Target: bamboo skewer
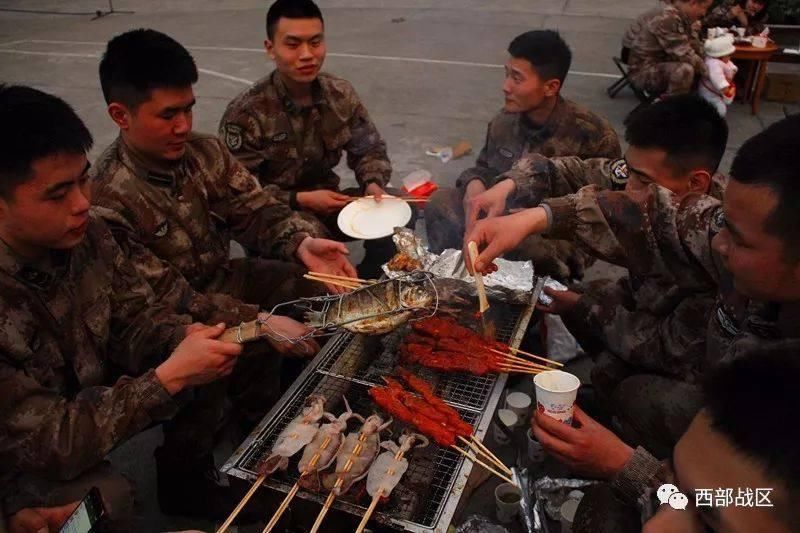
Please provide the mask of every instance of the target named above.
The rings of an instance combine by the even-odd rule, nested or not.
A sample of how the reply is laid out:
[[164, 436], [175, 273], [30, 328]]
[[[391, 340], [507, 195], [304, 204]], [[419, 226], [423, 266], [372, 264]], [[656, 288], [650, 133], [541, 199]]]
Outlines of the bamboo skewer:
[[490, 348], [489, 350], [497, 354], [505, 356], [507, 360], [514, 362], [523, 363], [530, 365], [535, 368], [545, 371], [546, 370], [553, 370], [553, 368], [526, 360], [506, 353], [500, 350]]
[[327, 514], [336, 496], [335, 491], [341, 487], [344, 481], [343, 475], [349, 472], [353, 465], [353, 457], [360, 455], [366, 435], [362, 433], [359, 436], [359, 442], [352, 451], [348, 460], [345, 464], [342, 471], [338, 477], [334, 486], [328, 496], [310, 532], [311, 533], [317, 533], [321, 525], [324, 518]]
[[217, 533], [224, 533], [238, 515], [267, 477], [267, 474], [261, 474], [256, 480], [240, 502], [217, 531]]
[[315, 467], [321, 456], [321, 452], [327, 448], [331, 440], [330, 434], [328, 435], [321, 445], [319, 449], [311, 459], [309, 462], [308, 467], [301, 473], [300, 477], [289, 492], [267, 525], [261, 533], [267, 533], [273, 529], [277, 524], [280, 518], [300, 488], [300, 480], [308, 474]]
[[487, 470], [505, 481], [509, 483], [514, 484], [510, 478], [503, 474], [499, 472], [492, 467], [483, 462], [476, 457], [470, 454], [457, 446], [454, 445], [450, 447], [455, 450], [473, 462], [480, 465]]
[[351, 282], [357, 282], [361, 283], [370, 284], [375, 282], [378, 280], [370, 280], [358, 278], [355, 278], [344, 276], [335, 275], [326, 273], [314, 271], [309, 271], [308, 274], [317, 277], [323, 278], [327, 278]]
[[458, 438], [476, 453], [485, 457], [499, 468], [505, 473], [510, 476], [513, 475], [511, 469], [504, 464], [500, 459], [485, 447], [479, 440], [472, 436], [469, 441], [463, 437]]
[[[381, 487], [375, 495], [361, 521], [355, 533], [363, 533], [364, 530], [371, 516], [374, 512], [380, 499], [383, 494], [383, 487]], [[395, 456], [395, 460], [399, 461], [403, 458], [404, 454], [403, 450], [399, 450]], [[395, 469], [391, 468], [387, 470], [387, 474], [392, 475], [395, 473]]]
[[517, 354], [521, 354], [544, 362], [558, 367], [563, 367], [563, 364], [531, 353], [515, 348], [509, 346], [509, 350], [513, 353]]
[[[429, 200], [426, 198], [422, 198], [411, 196], [392, 196], [384, 195], [380, 200], [402, 200], [407, 202], [424, 203]], [[351, 197], [347, 202], [352, 202], [357, 201], [363, 199], [374, 199], [374, 195], [366, 195], [368, 196], [356, 197]]]
[[303, 276], [306, 279], [313, 281], [322, 282], [320, 283], [336, 286], [340, 286], [346, 288], [353, 289], [357, 289], [362, 288], [362, 285], [358, 283], [353, 283], [345, 282], [340, 280], [336, 280], [325, 278], [320, 278], [307, 274]]

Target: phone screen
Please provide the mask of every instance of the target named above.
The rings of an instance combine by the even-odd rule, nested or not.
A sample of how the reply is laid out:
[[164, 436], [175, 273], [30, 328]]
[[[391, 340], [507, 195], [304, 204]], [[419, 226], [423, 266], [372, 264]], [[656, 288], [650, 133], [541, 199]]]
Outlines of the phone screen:
[[96, 488], [91, 490], [61, 528], [59, 533], [90, 533], [93, 527], [97, 522], [103, 513], [103, 509], [99, 494]]

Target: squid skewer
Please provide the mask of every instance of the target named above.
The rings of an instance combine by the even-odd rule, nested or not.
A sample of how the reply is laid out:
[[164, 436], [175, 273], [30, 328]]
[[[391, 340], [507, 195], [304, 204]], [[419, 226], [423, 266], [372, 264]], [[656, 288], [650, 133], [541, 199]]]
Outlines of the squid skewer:
[[[367, 480], [367, 491], [373, 498], [355, 533], [362, 533], [382, 497], [389, 496], [408, 468], [408, 460], [403, 457], [419, 440], [421, 444], [417, 447], [426, 447], [429, 443], [427, 438], [418, 434], [404, 434], [399, 438], [400, 446], [395, 445], [392, 441], [385, 441], [381, 446], [389, 450], [380, 455], [375, 461], [369, 472]], [[392, 457], [392, 451], [396, 453]]]

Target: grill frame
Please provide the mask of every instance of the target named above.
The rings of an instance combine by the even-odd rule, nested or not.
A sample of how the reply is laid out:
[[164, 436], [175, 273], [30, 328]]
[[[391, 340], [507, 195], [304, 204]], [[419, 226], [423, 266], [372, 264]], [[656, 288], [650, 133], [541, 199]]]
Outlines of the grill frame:
[[[347, 360], [348, 350], [361, 350], [353, 357], [372, 358], [369, 343], [380, 342], [377, 338], [364, 337], [344, 332], [333, 337], [221, 468], [222, 472], [251, 482], [257, 479], [252, 467], [255, 461], [267, 450], [279, 432], [299, 411], [307, 394], [330, 386], [323, 383], [336, 384], [344, 389], [355, 388], [361, 391], [355, 402], [350, 401], [354, 410], [366, 416], [370, 413], [361, 401], [367, 387], [378, 384], [378, 375], [372, 375]], [[460, 499], [473, 465], [455, 452], [431, 444], [428, 450], [422, 450], [411, 455], [409, 471], [404, 479], [413, 480], [414, 461], [425, 461], [432, 454], [431, 461], [452, 461], [449, 478], [442, 485], [429, 488], [443, 494], [433, 513], [429, 512], [430, 502], [423, 506], [424, 512], [417, 508], [415, 513], [424, 515], [424, 520], [408, 518], [398, 519], [393, 511], [405, 512], [402, 506], [392, 504], [395, 508], [381, 509], [372, 516], [375, 521], [402, 530], [424, 533], [446, 531]], [[440, 376], [435, 390], [448, 403], [459, 410], [468, 422], [472, 423], [476, 437], [483, 441], [507, 380], [506, 374], [479, 377], [437, 373], [426, 370], [421, 373], [423, 377]], [[515, 306], [517, 316], [512, 325], [507, 324], [511, 309], [506, 305], [506, 312], [501, 311], [504, 304], [496, 304], [493, 308], [499, 334], [505, 327], [508, 331], [508, 345], [518, 347], [526, 331], [533, 312], [533, 304], [541, 291], [541, 279], [532, 293], [531, 303], [525, 306]], [[301, 454], [297, 454], [290, 463], [287, 476], [268, 478], [263, 485], [280, 492], [287, 493], [296, 479], [296, 464]], [[335, 501], [333, 508], [361, 517], [368, 502], [363, 505], [350, 502], [344, 496]], [[386, 344], [381, 357], [388, 356], [405, 333], [402, 328], [385, 336]], [[300, 490], [297, 497], [322, 503], [326, 495]], [[464, 390], [470, 388], [479, 393], [480, 401], [476, 400]], [[329, 404], [333, 413], [337, 414], [342, 410], [338, 404]], [[395, 490], [400, 496], [405, 489], [402, 481]], [[431, 479], [429, 467], [425, 467], [427, 479]], [[352, 422], [349, 431], [353, 431], [358, 423]], [[393, 501], [401, 500], [393, 494]]]

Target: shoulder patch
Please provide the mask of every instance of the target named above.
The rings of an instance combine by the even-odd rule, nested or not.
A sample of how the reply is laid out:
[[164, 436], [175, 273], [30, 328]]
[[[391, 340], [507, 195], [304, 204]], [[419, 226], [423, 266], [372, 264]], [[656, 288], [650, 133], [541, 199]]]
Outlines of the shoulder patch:
[[277, 134], [272, 137], [272, 142], [281, 142], [285, 141], [288, 137], [288, 135], [286, 132], [282, 132]]
[[615, 187], [623, 188], [627, 182], [629, 177], [629, 172], [626, 160], [624, 158], [620, 158], [612, 163], [610, 168], [611, 172], [611, 179]]
[[242, 147], [243, 140], [242, 139], [242, 127], [237, 124], [228, 123], [224, 127], [224, 141], [229, 150], [236, 151]]
[[510, 159], [514, 157], [514, 153], [511, 151], [507, 149], [503, 148], [499, 148], [498, 151], [503, 157]]
[[167, 221], [166, 221], [158, 227], [154, 233], [154, 236], [159, 238], [163, 237], [168, 233], [169, 225]]

